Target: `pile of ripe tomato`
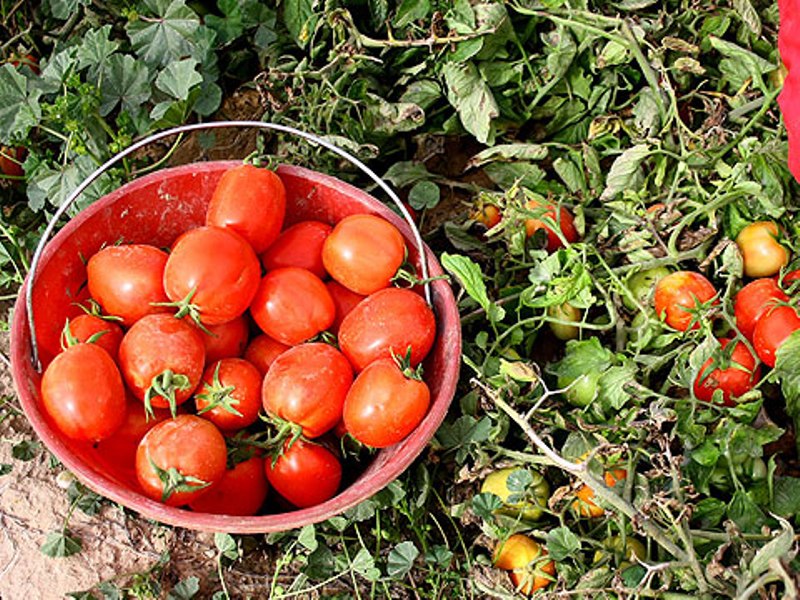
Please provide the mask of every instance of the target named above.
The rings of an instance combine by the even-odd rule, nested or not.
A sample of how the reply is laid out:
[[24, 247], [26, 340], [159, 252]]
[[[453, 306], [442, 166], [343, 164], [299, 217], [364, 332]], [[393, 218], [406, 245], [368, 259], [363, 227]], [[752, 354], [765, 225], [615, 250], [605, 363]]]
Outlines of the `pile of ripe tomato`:
[[238, 515], [313, 506], [333, 497], [342, 485], [343, 465], [337, 437], [350, 436], [366, 447], [381, 448], [401, 442], [426, 416], [431, 396], [419, 366], [435, 343], [436, 323], [433, 311], [415, 288], [394, 286], [394, 277], [406, 264], [406, 245], [401, 231], [383, 218], [368, 214], [351, 215], [334, 224], [306, 220], [284, 228], [287, 195], [278, 174], [247, 164], [225, 171], [208, 205], [205, 225], [183, 232], [168, 250], [145, 244], [122, 244], [101, 248], [87, 263], [89, 301], [86, 313], [66, 322], [62, 338], [63, 351], [47, 365], [41, 382], [43, 408], [59, 429], [71, 440], [92, 445], [130, 484], [152, 499], [204, 512]]

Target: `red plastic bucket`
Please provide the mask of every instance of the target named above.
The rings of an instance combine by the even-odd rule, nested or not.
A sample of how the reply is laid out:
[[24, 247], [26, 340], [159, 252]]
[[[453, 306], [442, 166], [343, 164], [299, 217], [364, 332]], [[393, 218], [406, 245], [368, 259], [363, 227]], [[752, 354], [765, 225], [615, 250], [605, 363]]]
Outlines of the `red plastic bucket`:
[[[325, 520], [347, 510], [376, 493], [402, 473], [423, 450], [443, 420], [454, 395], [460, 363], [461, 339], [459, 316], [451, 288], [445, 281], [437, 280], [430, 283], [430, 298], [437, 317], [437, 337], [433, 350], [424, 363], [426, 378], [431, 390], [431, 407], [422, 424], [407, 438], [395, 446], [381, 450], [363, 472], [334, 498], [314, 507], [287, 512], [247, 517], [206, 514], [167, 506], [144, 497], [94, 446], [74, 442], [63, 436], [44, 412], [39, 389], [41, 374], [37, 367], [24, 292], [18, 296], [13, 316], [11, 336], [12, 373], [23, 410], [37, 434], [53, 454], [86, 485], [98, 493], [147, 517], [164, 523], [199, 530], [238, 533], [256, 533], [282, 531]], [[85, 293], [86, 272], [84, 260], [105, 245], [117, 242], [148, 243], [166, 247], [184, 230], [202, 224], [207, 203], [221, 174], [239, 162], [227, 161], [194, 164], [159, 171], [134, 181], [109, 194], [78, 214], [45, 246], [36, 269], [31, 296], [39, 358], [44, 365], [58, 351], [60, 332], [66, 319], [78, 313], [73, 303]], [[411, 261], [420, 263], [415, 233], [407, 223], [373, 197], [338, 179], [302, 168], [283, 166], [277, 170], [287, 189], [287, 224], [312, 218], [333, 224], [349, 214], [366, 213], [378, 214], [395, 224], [406, 238]], [[422, 244], [430, 276], [441, 275], [442, 270], [431, 250]]]

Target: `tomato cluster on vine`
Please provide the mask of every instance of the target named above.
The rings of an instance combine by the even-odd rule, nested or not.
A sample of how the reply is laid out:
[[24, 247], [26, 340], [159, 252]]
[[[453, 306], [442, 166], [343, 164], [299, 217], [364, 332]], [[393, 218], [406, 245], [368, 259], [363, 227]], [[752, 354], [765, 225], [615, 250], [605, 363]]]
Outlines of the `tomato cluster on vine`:
[[[183, 232], [167, 250], [143, 243], [106, 246], [87, 259], [87, 313], [66, 322], [62, 338], [63, 351], [48, 364], [42, 377], [41, 394], [44, 410], [64, 435], [78, 443], [92, 444], [123, 480], [146, 496], [172, 506], [187, 506], [201, 512], [241, 515], [312, 506], [328, 500], [339, 491], [348, 469], [337, 438], [348, 436], [367, 448], [384, 448], [403, 441], [421, 423], [429, 409], [431, 395], [420, 366], [436, 341], [436, 317], [418, 288], [395, 286], [397, 271], [408, 268], [405, 237], [391, 222], [372, 214], [353, 214], [331, 224], [313, 220], [287, 224], [286, 190], [275, 172], [245, 164], [224, 172], [208, 204], [204, 225]], [[267, 505], [271, 489], [277, 498]]]

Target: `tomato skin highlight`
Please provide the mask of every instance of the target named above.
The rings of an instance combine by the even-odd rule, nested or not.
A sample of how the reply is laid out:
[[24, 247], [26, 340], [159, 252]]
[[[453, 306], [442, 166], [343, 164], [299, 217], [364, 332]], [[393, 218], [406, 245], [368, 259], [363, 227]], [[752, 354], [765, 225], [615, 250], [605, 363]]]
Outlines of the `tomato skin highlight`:
[[[559, 225], [561, 233], [568, 243], [573, 243], [578, 241], [579, 235], [574, 225], [574, 218], [571, 212], [565, 207], [560, 207], [557, 215], [555, 206], [547, 203], [544, 207], [545, 211], [542, 217], [552, 219]], [[564, 246], [563, 241], [555, 231], [541, 219], [531, 218], [525, 220], [525, 224], [526, 236], [530, 238], [539, 230], [545, 230], [547, 237], [546, 250], [551, 253]], [[531, 210], [536, 210], [542, 208], [541, 202], [532, 199], [527, 202], [526, 207]]]
[[[125, 381], [136, 398], [144, 401], [154, 378], [167, 370], [188, 377], [188, 385], [185, 389], [176, 391], [175, 400], [178, 405], [190, 398], [201, 378], [205, 361], [205, 348], [200, 332], [193, 326], [168, 314], [155, 314], [142, 318], [133, 325], [125, 335], [120, 346], [119, 363]], [[156, 395], [151, 398], [151, 405], [158, 408], [170, 407], [169, 400], [161, 395]]]
[[131, 245], [110, 246], [100, 250], [90, 258], [87, 264], [88, 284], [89, 293], [101, 306], [106, 314], [121, 317], [123, 326], [128, 327], [146, 315], [170, 311], [168, 307], [156, 306], [152, 303], [161, 303], [169, 300], [164, 289], [163, 276], [168, 257], [167, 253], [153, 246], [144, 244], [129, 244]]
[[291, 347], [275, 340], [265, 334], [260, 334], [251, 340], [244, 352], [244, 359], [251, 363], [258, 369], [262, 376], [268, 372], [269, 368], [276, 358]]
[[353, 370], [344, 355], [333, 347], [323, 343], [308, 343], [291, 348], [275, 359], [263, 381], [262, 390], [262, 400], [265, 411], [269, 414], [302, 426], [303, 435], [309, 438], [316, 438], [333, 428], [341, 419], [346, 395], [353, 381]]
[[302, 343], [330, 327], [335, 317], [335, 307], [328, 291], [321, 279], [306, 269], [295, 267], [285, 267], [270, 272], [262, 279], [250, 306], [252, 316], [263, 332], [279, 342], [292, 346]]
[[343, 410], [343, 417], [346, 430], [360, 442], [374, 448], [383, 448], [396, 444], [408, 436], [419, 424], [427, 414], [430, 403], [430, 393], [427, 384], [423, 381], [407, 377], [392, 358], [383, 358], [370, 363], [357, 377], [350, 388], [345, 400]]
[[338, 490], [342, 475], [342, 466], [336, 455], [325, 447], [315, 443], [299, 439], [292, 444], [285, 446], [283, 452], [274, 462], [268, 457], [265, 462], [265, 470], [268, 481], [274, 490], [295, 507], [305, 508], [317, 505], [333, 497]]
[[760, 221], [746, 225], [736, 237], [736, 243], [742, 255], [744, 266], [744, 273], [749, 277], [767, 277], [777, 274], [781, 268], [787, 265], [789, 261], [789, 251], [778, 242], [779, 229], [773, 221]]
[[668, 275], [660, 279], [656, 285], [654, 296], [654, 304], [657, 315], [665, 320], [667, 325], [680, 331], [685, 331], [690, 328], [697, 329], [701, 326], [696, 320], [693, 324], [693, 317], [690, 311], [700, 304], [704, 304], [716, 297], [716, 290], [709, 280], [700, 273], [688, 271], [679, 271]]
[[[732, 365], [724, 369], [712, 367], [714, 361], [713, 357], [708, 359], [701, 368], [695, 381], [693, 388], [695, 396], [702, 401], [711, 402], [714, 392], [718, 389], [722, 390], [723, 399], [726, 406], [736, 406], [735, 399], [743, 395], [754, 387], [760, 378], [760, 369], [756, 364], [756, 359], [744, 343], [737, 341], [730, 358]], [[723, 349], [732, 341], [724, 338], [719, 340], [720, 344]]]
[[279, 176], [271, 170], [244, 164], [226, 171], [221, 177], [209, 203], [206, 216], [206, 225], [227, 228], [234, 231], [247, 241], [257, 255], [264, 252], [278, 237], [284, 222], [286, 206], [286, 194], [284, 185]]
[[261, 275], [261, 266], [251, 246], [240, 236], [231, 230], [217, 227], [207, 226], [193, 229], [181, 235], [174, 244], [164, 269], [164, 288], [169, 299], [177, 303], [191, 296], [191, 304], [196, 307], [199, 320], [205, 325], [215, 325], [229, 321], [243, 314], [247, 309], [258, 287]]
[[349, 289], [359, 294], [368, 295], [390, 286], [391, 280], [405, 260], [406, 247], [404, 238], [396, 227], [381, 217], [368, 214], [357, 214], [346, 217], [337, 223], [325, 241], [322, 251], [322, 258], [326, 271], [337, 281]]
[[770, 367], [774, 367], [776, 362], [776, 353], [780, 346], [792, 333], [800, 328], [800, 316], [795, 309], [787, 305], [779, 305], [769, 310], [761, 317], [756, 325], [753, 336], [753, 345], [760, 360]]
[[117, 360], [119, 349], [124, 333], [121, 327], [116, 323], [91, 314], [81, 314], [69, 321], [69, 332], [79, 343], [86, 343], [91, 338], [96, 335], [101, 334], [92, 342], [107, 351], [113, 360]]
[[753, 281], [741, 288], [737, 293], [734, 300], [734, 311], [736, 322], [736, 326], [739, 330], [748, 340], [752, 341], [755, 328], [757, 323], [764, 314], [778, 303], [788, 301], [788, 297], [779, 287], [776, 281], [770, 278], [762, 278]]
[[[195, 405], [199, 416], [209, 419], [222, 431], [231, 431], [241, 429], [250, 425], [256, 421], [261, 407], [261, 395], [262, 375], [255, 366], [241, 358], [225, 358], [210, 364], [206, 369], [195, 394]], [[221, 386], [234, 388], [226, 394], [231, 407], [241, 415], [237, 415], [224, 407], [223, 403], [213, 406], [215, 398], [213, 393], [215, 374]]]
[[110, 355], [102, 348], [93, 344], [78, 344], [68, 348], [54, 358], [43, 374], [41, 385], [41, 395], [44, 409], [63, 433], [71, 439], [95, 442], [108, 438], [122, 426], [126, 417], [126, 401], [125, 390], [119, 370]]
[[202, 332], [205, 349], [206, 365], [224, 358], [241, 357], [248, 342], [249, 334], [249, 322], [243, 315], [229, 321], [216, 325], [206, 326], [207, 332]]
[[[137, 478], [145, 494], [152, 499], [161, 501], [170, 506], [182, 506], [192, 501], [204, 493], [223, 478], [226, 470], [227, 450], [223, 436], [211, 422], [193, 415], [179, 415], [155, 425], [144, 437], [138, 447], [136, 457], [136, 470]], [[173, 491], [164, 499], [165, 487], [153, 465], [165, 471], [175, 469], [186, 478], [196, 478], [204, 483], [186, 482], [190, 489]]]
[[325, 279], [327, 275], [322, 259], [322, 247], [332, 229], [331, 225], [318, 221], [304, 221], [295, 224], [283, 231], [269, 248], [260, 257], [264, 268], [269, 271], [285, 267], [298, 267], [307, 269], [321, 279]]
[[238, 463], [231, 469], [227, 469], [221, 480], [208, 491], [190, 502], [189, 507], [196, 512], [242, 516], [251, 516], [257, 514], [269, 493], [269, 487], [266, 477], [264, 459], [258, 456], [253, 456], [248, 460]]
[[379, 291], [360, 302], [343, 320], [339, 330], [339, 343], [342, 351], [357, 371], [361, 371], [371, 362], [379, 358], [390, 357], [394, 353], [404, 357], [408, 348], [411, 348], [410, 364], [413, 368], [422, 361], [432, 348], [436, 334], [436, 323], [434, 313], [422, 297], [410, 290], [398, 288], [388, 288]]

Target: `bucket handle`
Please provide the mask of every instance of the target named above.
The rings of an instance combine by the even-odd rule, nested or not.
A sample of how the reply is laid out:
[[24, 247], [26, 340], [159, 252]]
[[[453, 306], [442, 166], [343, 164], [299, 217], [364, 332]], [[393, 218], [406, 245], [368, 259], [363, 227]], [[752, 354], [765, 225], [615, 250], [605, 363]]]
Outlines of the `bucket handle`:
[[27, 283], [24, 288], [28, 325], [31, 341], [32, 361], [37, 370], [40, 368], [33, 310], [32, 290], [42, 253], [58, 222], [78, 197], [108, 169], [142, 147], [171, 136], [194, 131], [227, 128], [254, 128], [291, 134], [326, 148], [354, 165], [382, 189], [393, 202], [410, 227], [419, 256], [422, 278], [425, 282], [424, 292], [427, 303], [432, 304], [426, 251], [420, 233], [409, 212], [397, 195], [385, 181], [360, 160], [348, 152], [319, 136], [288, 126], [268, 122], [258, 121], [237, 120], [235, 121], [217, 121], [182, 125], [155, 133], [140, 140], [110, 158], [80, 183], [58, 208], [47, 225], [32, 257]]

